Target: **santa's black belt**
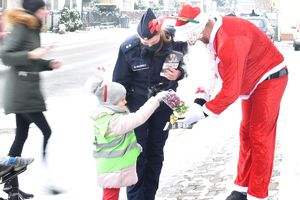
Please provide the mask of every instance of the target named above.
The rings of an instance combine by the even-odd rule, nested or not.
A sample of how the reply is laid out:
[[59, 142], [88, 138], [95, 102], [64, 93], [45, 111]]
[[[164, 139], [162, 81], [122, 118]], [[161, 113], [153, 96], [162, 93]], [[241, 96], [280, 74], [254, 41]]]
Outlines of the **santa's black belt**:
[[284, 68], [279, 71], [272, 74], [268, 76], [265, 80], [270, 80], [276, 78], [278, 78], [284, 76], [288, 74], [288, 69], [286, 68]]

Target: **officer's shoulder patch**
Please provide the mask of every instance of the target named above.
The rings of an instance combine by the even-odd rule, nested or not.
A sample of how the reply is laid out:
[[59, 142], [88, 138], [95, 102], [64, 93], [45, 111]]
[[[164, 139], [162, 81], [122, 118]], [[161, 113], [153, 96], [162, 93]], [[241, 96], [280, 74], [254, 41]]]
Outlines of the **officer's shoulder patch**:
[[122, 51], [122, 52], [126, 53], [127, 52], [138, 45], [139, 43], [139, 38], [135, 35], [130, 37], [126, 40], [124, 40], [126, 41], [122, 43], [120, 47]]

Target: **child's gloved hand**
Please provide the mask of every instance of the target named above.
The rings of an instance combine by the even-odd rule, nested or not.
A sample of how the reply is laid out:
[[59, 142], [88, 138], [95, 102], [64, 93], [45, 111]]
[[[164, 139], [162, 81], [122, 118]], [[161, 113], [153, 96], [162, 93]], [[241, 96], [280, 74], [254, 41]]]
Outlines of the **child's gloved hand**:
[[162, 91], [160, 92], [159, 92], [155, 95], [154, 99], [155, 97], [159, 102], [163, 101], [164, 97], [165, 99], [169, 93], [169, 91]]

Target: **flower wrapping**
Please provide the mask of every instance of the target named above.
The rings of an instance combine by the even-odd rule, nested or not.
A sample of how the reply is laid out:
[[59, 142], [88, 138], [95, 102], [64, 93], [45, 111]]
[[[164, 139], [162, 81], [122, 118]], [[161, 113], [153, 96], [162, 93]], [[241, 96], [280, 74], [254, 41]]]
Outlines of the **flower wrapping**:
[[170, 90], [167, 91], [169, 92], [163, 100], [173, 111], [174, 116], [178, 118], [179, 117], [181, 116], [187, 111], [188, 107], [185, 103], [186, 102], [182, 101], [176, 93], [176, 92], [170, 89]]

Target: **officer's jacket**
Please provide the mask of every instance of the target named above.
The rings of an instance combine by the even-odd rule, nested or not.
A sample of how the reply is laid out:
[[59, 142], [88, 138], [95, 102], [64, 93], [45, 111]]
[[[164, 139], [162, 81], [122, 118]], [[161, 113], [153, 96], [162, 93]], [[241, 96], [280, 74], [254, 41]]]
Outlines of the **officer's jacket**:
[[160, 75], [162, 68], [164, 62], [167, 56], [174, 50], [181, 52], [185, 54], [187, 50], [187, 43], [183, 42], [173, 42], [168, 44], [164, 44], [162, 48], [159, 52], [155, 54], [152, 52], [147, 51], [137, 36], [132, 36], [122, 43], [119, 49], [118, 57], [113, 73], [113, 80], [120, 83], [126, 87], [127, 91], [127, 100], [129, 108], [135, 107], [134, 111], [139, 107], [144, 104], [149, 97], [150, 88], [156, 88], [157, 90], [164, 89], [162, 90], [173, 89], [175, 92], [178, 85], [178, 81], [182, 79], [185, 75], [183, 68], [184, 63], [181, 61], [178, 68], [182, 73], [181, 77], [177, 80], [171, 81]]

